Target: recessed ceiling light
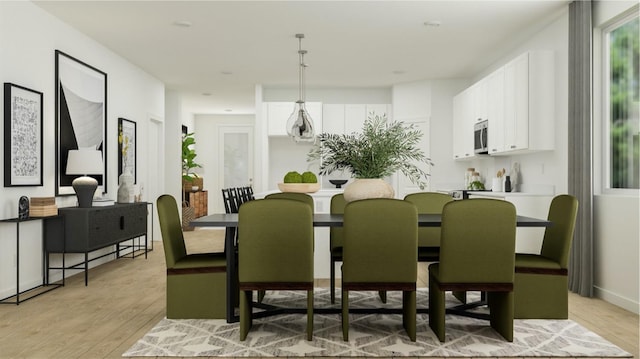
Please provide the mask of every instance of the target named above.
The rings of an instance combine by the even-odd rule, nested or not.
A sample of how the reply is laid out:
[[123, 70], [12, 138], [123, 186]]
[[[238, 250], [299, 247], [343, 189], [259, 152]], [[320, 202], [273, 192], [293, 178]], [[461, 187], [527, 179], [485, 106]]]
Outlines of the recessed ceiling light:
[[177, 20], [179, 21], [174, 21], [173, 25], [178, 27], [182, 27], [187, 28], [192, 26], [192, 22], [187, 20]]
[[424, 25], [428, 27], [438, 27], [442, 25], [442, 22], [437, 20], [431, 20], [424, 22]]

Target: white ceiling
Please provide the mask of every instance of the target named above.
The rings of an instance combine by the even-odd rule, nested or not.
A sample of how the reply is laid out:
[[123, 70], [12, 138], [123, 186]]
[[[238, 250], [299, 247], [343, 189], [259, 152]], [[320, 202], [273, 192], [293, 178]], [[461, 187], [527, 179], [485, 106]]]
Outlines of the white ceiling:
[[[490, 65], [532, 32], [545, 24], [566, 6], [568, 0], [531, 1], [527, 0], [493, 1], [469, 1], [35, 1], [37, 5], [104, 45], [165, 83], [167, 89], [184, 93], [183, 106], [193, 113], [219, 114], [230, 113], [241, 114], [254, 113], [254, 91], [256, 83], [268, 87], [298, 87], [298, 41], [294, 34], [304, 32], [303, 49], [308, 51], [304, 61], [310, 65], [306, 72], [307, 87], [387, 87], [393, 84], [428, 79], [471, 77]], [[174, 26], [175, 21], [190, 21], [191, 27]], [[440, 27], [424, 26], [425, 21], [440, 21]]]

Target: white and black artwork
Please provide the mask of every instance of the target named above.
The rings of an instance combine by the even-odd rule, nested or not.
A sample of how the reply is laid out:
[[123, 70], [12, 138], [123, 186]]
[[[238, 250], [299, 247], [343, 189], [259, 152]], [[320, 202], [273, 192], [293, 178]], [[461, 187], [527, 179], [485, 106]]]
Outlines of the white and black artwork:
[[107, 188], [107, 165], [106, 137], [107, 101], [107, 74], [56, 49], [55, 55], [56, 85], [56, 195], [72, 195], [74, 191], [71, 185], [76, 176], [66, 174], [68, 151], [78, 149], [90, 149], [102, 151], [103, 167], [103, 173], [97, 175], [91, 174], [98, 182], [99, 187], [105, 192]]
[[43, 110], [43, 93], [10, 83], [4, 83], [4, 187], [21, 186], [43, 186], [42, 148], [43, 136], [42, 122]]

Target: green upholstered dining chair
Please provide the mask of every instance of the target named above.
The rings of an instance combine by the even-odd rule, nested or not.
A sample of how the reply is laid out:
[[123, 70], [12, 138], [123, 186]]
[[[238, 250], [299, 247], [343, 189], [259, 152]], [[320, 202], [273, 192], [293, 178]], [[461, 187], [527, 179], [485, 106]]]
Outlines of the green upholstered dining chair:
[[548, 219], [553, 225], [546, 228], [540, 254], [523, 254], [517, 253], [515, 259], [514, 303], [515, 318], [524, 319], [568, 319], [568, 269], [569, 253], [574, 234], [575, 223], [578, 209], [578, 202], [575, 197], [568, 195], [558, 195], [552, 200], [549, 210]]
[[268, 195], [263, 198], [268, 199], [288, 199], [300, 201], [308, 204], [311, 208], [313, 214], [314, 208], [314, 202], [313, 198], [309, 195], [305, 193], [289, 192], [280, 192], [274, 193]]
[[418, 219], [416, 206], [406, 201], [391, 199], [367, 199], [347, 203], [344, 212], [344, 235], [342, 277], [342, 317], [343, 339], [348, 342], [349, 322], [349, 291], [390, 290], [403, 291], [403, 326], [412, 342], [416, 340], [416, 300]]
[[313, 216], [311, 207], [302, 202], [288, 199], [266, 199], [247, 202], [239, 208], [239, 239], [238, 243], [240, 304], [240, 340], [245, 340], [252, 324], [252, 294], [254, 290], [307, 290], [307, 340], [312, 340], [313, 324], [313, 299], [314, 277], [313, 236]]
[[[306, 203], [310, 206], [312, 210], [312, 215], [314, 211], [314, 202], [313, 198], [309, 195], [305, 193], [291, 192], [279, 192], [273, 193], [268, 195], [263, 198], [266, 199], [287, 199], [294, 200]], [[260, 290], [258, 293], [258, 302], [262, 302], [263, 299], [266, 294], [264, 290]]]
[[513, 341], [514, 298], [513, 292], [515, 252], [516, 212], [514, 205], [509, 202], [491, 199], [470, 199], [461, 201], [453, 201], [444, 206], [442, 216], [440, 255], [440, 262], [429, 265], [429, 325], [441, 342], [445, 342], [445, 291], [485, 291], [490, 314], [490, 325], [508, 341]]
[[[439, 260], [441, 228], [437, 227], [420, 227], [418, 230], [418, 262], [434, 262]], [[403, 199], [414, 204], [417, 208], [419, 214], [441, 214], [444, 205], [454, 200], [450, 195], [442, 193], [432, 192], [420, 192], [406, 195]]]
[[157, 200], [157, 208], [165, 255], [167, 271], [166, 294], [166, 316], [170, 319], [221, 319], [226, 317], [226, 258], [224, 253], [201, 253], [187, 254], [176, 201], [171, 195], [161, 195]]
[[[344, 231], [343, 227], [331, 227], [330, 230], [330, 292], [331, 304], [335, 303], [335, 263], [342, 261], [343, 246], [344, 238]], [[344, 209], [347, 203], [344, 198], [344, 194], [340, 193], [332, 196], [330, 204], [330, 214], [344, 214]]]

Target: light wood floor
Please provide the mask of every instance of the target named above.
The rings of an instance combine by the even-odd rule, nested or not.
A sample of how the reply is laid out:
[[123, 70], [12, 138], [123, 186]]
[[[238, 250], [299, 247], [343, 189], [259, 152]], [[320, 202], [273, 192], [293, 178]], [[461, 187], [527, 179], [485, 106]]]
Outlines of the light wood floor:
[[[89, 285], [85, 288], [82, 274], [67, 279], [66, 286], [19, 305], [0, 305], [0, 358], [118, 358], [140, 338], [165, 316], [165, 265], [161, 242], [156, 242], [146, 261], [143, 256], [135, 259], [119, 259], [90, 270]], [[639, 327], [639, 316], [597, 299], [585, 298], [571, 294], [569, 300], [570, 318], [638, 357]], [[221, 247], [222, 231], [210, 230], [199, 230], [186, 233], [188, 251], [210, 250]], [[420, 285], [425, 286], [426, 268], [420, 267]], [[317, 286], [328, 286], [328, 280], [320, 280]]]

